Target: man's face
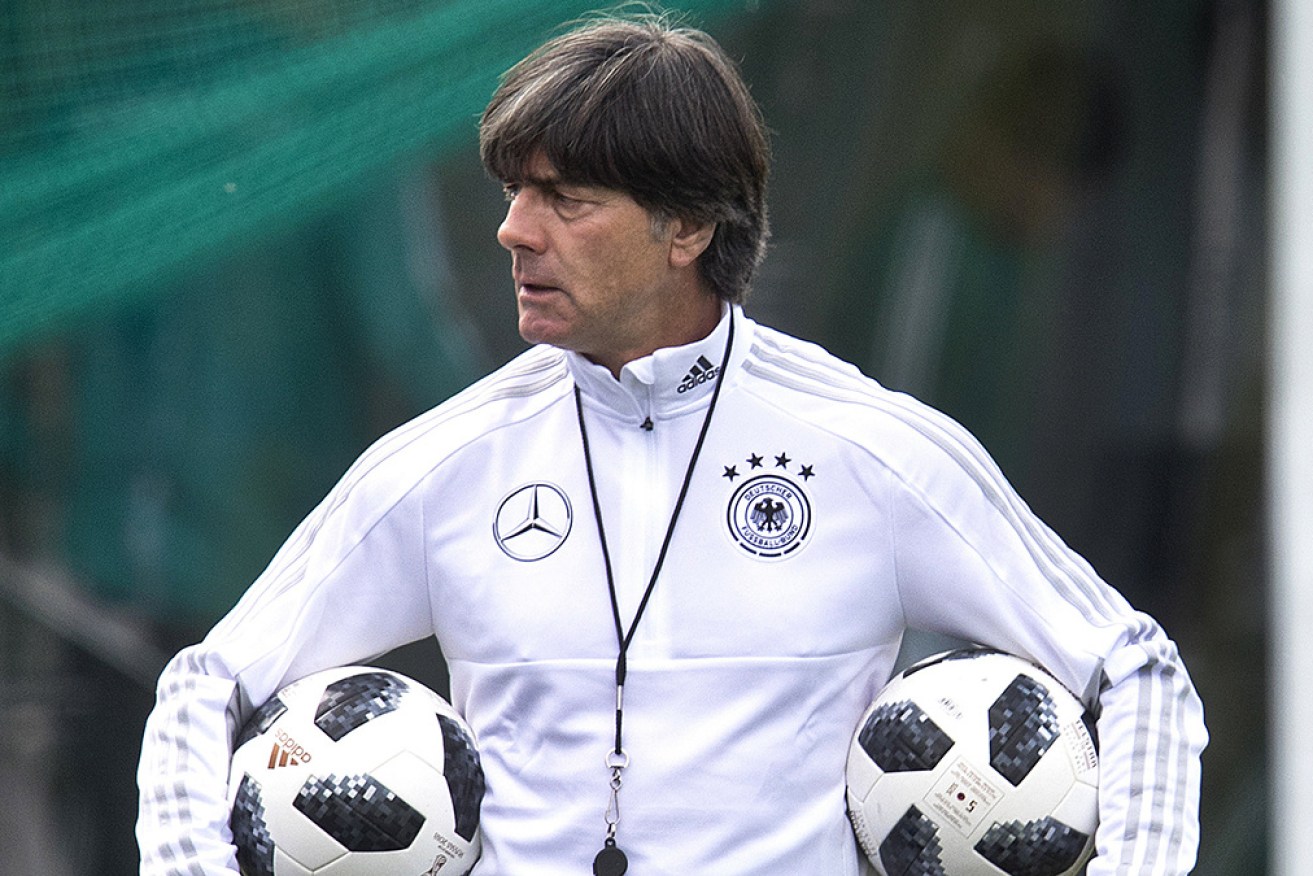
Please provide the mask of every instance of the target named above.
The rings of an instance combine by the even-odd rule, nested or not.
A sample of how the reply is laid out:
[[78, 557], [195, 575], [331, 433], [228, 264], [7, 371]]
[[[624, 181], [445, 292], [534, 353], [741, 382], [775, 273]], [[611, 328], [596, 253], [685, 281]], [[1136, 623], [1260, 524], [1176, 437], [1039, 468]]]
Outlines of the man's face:
[[691, 257], [681, 244], [677, 220], [655, 228], [651, 215], [627, 194], [616, 190], [565, 183], [549, 162], [539, 154], [529, 165], [524, 179], [504, 182], [510, 206], [496, 237], [511, 254], [521, 337], [532, 343], [546, 343], [579, 352], [617, 372], [621, 365], [658, 347], [695, 339], [678, 336], [694, 300], [687, 297], [690, 278], [696, 283], [696, 256], [706, 246], [704, 242]]

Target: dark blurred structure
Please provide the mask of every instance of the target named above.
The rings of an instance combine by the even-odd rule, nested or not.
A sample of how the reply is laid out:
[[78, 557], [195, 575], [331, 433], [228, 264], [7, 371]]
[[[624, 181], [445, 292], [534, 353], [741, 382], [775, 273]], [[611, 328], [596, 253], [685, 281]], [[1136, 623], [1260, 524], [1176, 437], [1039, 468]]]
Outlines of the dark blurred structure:
[[[748, 308], [755, 317], [821, 342], [887, 384], [919, 395], [960, 419], [984, 441], [1032, 507], [1178, 640], [1204, 699], [1214, 742], [1206, 755], [1201, 874], [1263, 874], [1265, 718], [1262, 423], [1265, 6], [1224, 0], [925, 4], [909, 0], [670, 4], [693, 9], [742, 63], [775, 133], [774, 245]], [[494, 242], [503, 205], [474, 154], [473, 115], [426, 139], [388, 138], [389, 128], [429, 124], [430, 110], [393, 116], [385, 99], [310, 88], [297, 78], [295, 110], [247, 117], [237, 156], [188, 170], [228, 199], [221, 206], [188, 211], [176, 230], [155, 228], [170, 212], [102, 216], [87, 235], [67, 233], [65, 259], [31, 247], [35, 232], [75, 220], [34, 210], [17, 186], [40, 178], [24, 152], [36, 141], [0, 138], [0, 201], [36, 224], [0, 226], [29, 248], [26, 262], [0, 254], [0, 307], [9, 321], [30, 314], [34, 331], [0, 332], [0, 771], [8, 785], [32, 789], [0, 805], [0, 845], [17, 872], [135, 873], [133, 771], [151, 677], [172, 649], [203, 634], [372, 438], [520, 350], [505, 256]], [[329, 2], [314, 21], [291, 16], [293, 5], [243, 0], [228, 5], [255, 70], [278, 93], [279, 58], [290, 78], [331, 67], [325, 52], [370, 50], [372, 38], [403, 32], [477, 38], [511, 3]], [[143, 39], [142, 69], [172, 86], [97, 118], [93, 101], [106, 65], [88, 41], [65, 52], [0, 50], [0, 107], [26, 123], [38, 109], [67, 119], [148, 118], [151, 112], [202, 105], [226, 84], [218, 50]], [[33, 47], [40, 29], [75, 5], [11, 3], [0, 18], [1, 45]], [[30, 92], [53, 66], [84, 54], [92, 104], [45, 101]], [[382, 83], [424, 72], [445, 55], [393, 41], [368, 69]], [[513, 56], [586, 4], [533, 4], [534, 14], [506, 41]], [[432, 644], [404, 650], [387, 661], [440, 687], [443, 671]], [[501, 57], [462, 54], [451, 63], [482, 65], [464, 88], [476, 108], [489, 91]], [[132, 248], [115, 222], [141, 221], [186, 251]], [[96, 249], [95, 240], [121, 240], [125, 256], [152, 267], [132, 272]], [[47, 294], [12, 267], [57, 266]], [[174, 24], [223, 4], [171, 4]], [[114, 196], [135, 197], [125, 177], [104, 177]], [[260, 155], [288, 172], [260, 179]], [[256, 219], [235, 210], [234, 198], [248, 197]], [[114, 19], [149, 32], [152, 18]]]

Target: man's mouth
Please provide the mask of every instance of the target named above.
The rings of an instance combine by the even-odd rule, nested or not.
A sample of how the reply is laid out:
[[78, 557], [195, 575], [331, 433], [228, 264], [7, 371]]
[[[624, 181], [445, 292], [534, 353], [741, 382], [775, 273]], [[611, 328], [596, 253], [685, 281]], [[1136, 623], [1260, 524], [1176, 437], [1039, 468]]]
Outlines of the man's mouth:
[[559, 287], [547, 283], [523, 280], [517, 283], [517, 287], [520, 294], [530, 296], [537, 296], [546, 295], [562, 291]]

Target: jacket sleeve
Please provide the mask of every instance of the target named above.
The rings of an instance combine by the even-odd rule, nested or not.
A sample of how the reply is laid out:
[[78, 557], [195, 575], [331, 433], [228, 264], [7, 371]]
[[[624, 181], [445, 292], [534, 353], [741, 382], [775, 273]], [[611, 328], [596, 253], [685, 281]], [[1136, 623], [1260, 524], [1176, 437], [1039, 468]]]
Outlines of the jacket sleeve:
[[433, 632], [424, 562], [422, 513], [410, 490], [360, 462], [296, 531], [236, 606], [200, 643], [182, 650], [165, 668], [158, 683], [156, 704], [146, 723], [138, 772], [139, 802], [137, 833], [143, 876], [221, 874], [238, 873], [228, 822], [228, 775], [232, 739], [247, 715], [287, 683], [320, 669], [364, 661]]
[[1173, 642], [1152, 618], [1136, 610], [1031, 512], [1006, 482], [982, 448], [958, 424], [927, 410], [906, 419], [920, 435], [922, 450], [913, 461], [891, 475], [892, 530], [899, 592], [908, 627], [928, 629], [1026, 656], [1044, 666], [1085, 701], [1097, 717], [1100, 747], [1100, 821], [1089, 876], [1123, 873], [1186, 874], [1193, 868], [1197, 848], [1201, 753], [1207, 741], [1201, 703]]

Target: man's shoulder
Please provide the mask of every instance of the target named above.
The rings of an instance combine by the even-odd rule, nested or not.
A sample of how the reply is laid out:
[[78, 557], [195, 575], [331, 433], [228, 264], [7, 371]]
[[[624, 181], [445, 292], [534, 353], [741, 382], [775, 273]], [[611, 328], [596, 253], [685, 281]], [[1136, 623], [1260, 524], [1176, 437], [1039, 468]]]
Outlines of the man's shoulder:
[[748, 390], [777, 414], [851, 444], [877, 453], [895, 468], [914, 459], [919, 466], [930, 456], [945, 458], [960, 454], [952, 448], [972, 448], [970, 455], [977, 455], [975, 440], [965, 428], [941, 412], [910, 395], [885, 386], [850, 363], [828, 352], [824, 347], [765, 326], [754, 325], [751, 345], [742, 364]]
[[829, 352], [825, 347], [764, 324], [753, 323], [750, 343], [743, 361], [744, 372], [783, 393], [796, 392], [841, 400], [858, 401], [873, 394], [884, 394], [889, 391], [854, 365]]
[[435, 411], [447, 410], [469, 412], [497, 405], [501, 402], [518, 399], [548, 399], [554, 397], [552, 389], [568, 381], [569, 371], [563, 350], [546, 345], [534, 345], [438, 406]]
[[562, 350], [540, 344], [530, 348], [412, 421], [410, 427], [460, 442], [503, 425], [531, 417], [569, 394], [569, 370]]
[[358, 466], [370, 460], [389, 460], [386, 468], [412, 477], [432, 469], [470, 445], [502, 432], [504, 427], [531, 419], [569, 395], [569, 372], [562, 352], [550, 347], [539, 346], [531, 348], [441, 403], [382, 436], [358, 461]]
[[568, 372], [560, 352], [534, 347], [437, 406], [382, 435], [360, 455], [338, 483], [326, 507], [346, 509], [345, 513], [376, 517], [390, 512], [420, 485], [440, 475], [449, 488], [481, 470], [478, 464], [470, 465], [470, 453], [483, 454], [482, 459], [522, 434], [506, 427], [528, 422], [569, 395]]

